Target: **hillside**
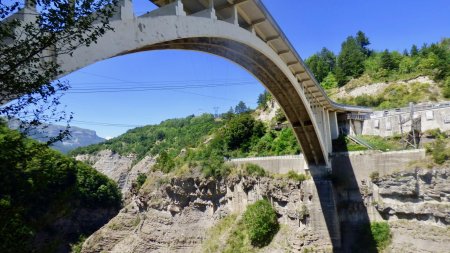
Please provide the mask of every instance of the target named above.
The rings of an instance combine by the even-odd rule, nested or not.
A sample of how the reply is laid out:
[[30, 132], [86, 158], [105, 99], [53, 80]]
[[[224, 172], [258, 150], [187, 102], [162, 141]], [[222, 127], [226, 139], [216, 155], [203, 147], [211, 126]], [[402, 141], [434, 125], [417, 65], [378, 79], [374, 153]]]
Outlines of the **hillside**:
[[361, 31], [355, 36], [350, 36], [342, 43], [341, 50], [337, 55], [325, 48], [307, 59], [306, 62], [318, 81], [331, 97], [342, 103], [372, 107], [383, 109], [406, 106], [410, 102], [440, 101], [450, 98], [450, 39], [446, 38], [437, 43], [425, 44], [419, 48], [413, 44], [409, 50], [406, 49], [402, 52], [385, 50], [377, 51], [371, 49], [369, 38]]
[[87, 165], [65, 156], [43, 144], [25, 137], [17, 131], [8, 129], [4, 122], [0, 122], [0, 192], [0, 252], [8, 253], [33, 252], [68, 252], [72, 243], [76, 243], [82, 235], [87, 235], [95, 231], [116, 214], [121, 205], [121, 196], [114, 182]]
[[166, 173], [186, 167], [199, 169], [206, 175], [220, 176], [227, 173], [224, 164], [224, 157], [239, 157], [295, 154], [299, 154], [299, 147], [291, 129], [285, 128], [278, 130], [273, 130], [271, 122], [258, 120], [255, 112], [247, 109], [243, 112], [237, 113], [231, 112], [225, 113], [218, 119], [209, 114], [198, 116], [191, 116], [184, 118], [167, 120], [155, 125], [133, 129], [118, 137], [98, 144], [76, 149], [69, 154], [73, 156], [88, 155], [92, 158], [86, 157], [80, 159], [93, 161], [94, 167], [100, 166], [94, 156], [100, 152], [108, 150], [119, 155], [124, 159], [131, 159], [134, 166], [145, 157], [153, 157], [157, 159], [154, 169], [160, 170]]

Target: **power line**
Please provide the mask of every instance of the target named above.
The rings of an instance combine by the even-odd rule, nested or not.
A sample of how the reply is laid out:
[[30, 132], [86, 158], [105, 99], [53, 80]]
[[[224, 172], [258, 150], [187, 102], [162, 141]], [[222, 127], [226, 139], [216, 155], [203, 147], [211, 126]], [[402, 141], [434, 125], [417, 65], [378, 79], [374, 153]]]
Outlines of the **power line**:
[[[185, 89], [189, 89], [189, 86], [185, 85], [183, 86], [181, 85], [177, 87], [160, 87], [154, 88], [156, 87], [141, 89], [137, 88], [133, 90], [125, 88], [121, 90], [109, 91], [97, 90], [99, 91], [79, 91], [81, 90], [71, 92], [70, 90], [66, 93], [73, 93], [71, 94], [82, 93], [103, 93], [110, 92], [108, 93], [115, 92], [132, 92], [130, 91], [136, 92], [162, 90], [166, 90], [176, 92], [189, 94], [199, 96], [215, 99], [228, 101], [239, 102], [240, 100], [208, 95], [193, 92], [185, 91]], [[142, 84], [142, 82], [130, 81], [119, 78], [112, 77], [84, 71], [80, 71], [80, 73], [88, 75], [95, 76], [111, 80], [114, 80], [123, 83]], [[228, 84], [226, 82], [221, 84], [226, 86], [241, 85], [255, 84], [257, 82], [245, 81], [239, 81], [241, 82], [236, 82]], [[208, 82], [208, 80], [189, 80], [191, 81], [195, 81]], [[206, 87], [201, 87], [204, 88]]]
[[94, 93], [117, 92], [130, 92], [151, 91], [168, 90], [191, 89], [213, 88], [216, 87], [225, 87], [240, 86], [249, 85], [252, 83], [219, 83], [217, 84], [202, 84], [204, 85], [199, 84], [195, 85], [196, 84], [190, 85], [168, 85], [148, 86], [142, 85], [136, 86], [116, 87], [112, 86], [106, 87], [95, 87], [97, 86], [86, 88], [71, 88], [67, 93]]
[[135, 125], [129, 124], [113, 123], [97, 122], [87, 121], [77, 120], [73, 120], [70, 122], [76, 123], [88, 125], [103, 126], [118, 127], [133, 128], [137, 127], [141, 127], [144, 125]]

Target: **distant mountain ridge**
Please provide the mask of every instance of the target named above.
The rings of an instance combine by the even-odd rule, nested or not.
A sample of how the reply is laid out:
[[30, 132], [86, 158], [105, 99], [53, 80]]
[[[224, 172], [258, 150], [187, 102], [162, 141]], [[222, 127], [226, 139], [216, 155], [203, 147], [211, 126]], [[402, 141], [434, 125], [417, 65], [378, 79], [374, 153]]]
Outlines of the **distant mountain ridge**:
[[[62, 141], [57, 142], [51, 145], [52, 148], [59, 151], [63, 153], [67, 153], [74, 149], [102, 142], [107, 140], [98, 136], [95, 131], [78, 127], [72, 126], [69, 128], [70, 136], [66, 139]], [[46, 142], [50, 138], [58, 135], [60, 132], [65, 130], [65, 126], [55, 125], [50, 124], [46, 124], [33, 129], [31, 129], [27, 135], [31, 138], [42, 142]], [[19, 129], [19, 120], [10, 120], [8, 123], [8, 127], [12, 129]]]

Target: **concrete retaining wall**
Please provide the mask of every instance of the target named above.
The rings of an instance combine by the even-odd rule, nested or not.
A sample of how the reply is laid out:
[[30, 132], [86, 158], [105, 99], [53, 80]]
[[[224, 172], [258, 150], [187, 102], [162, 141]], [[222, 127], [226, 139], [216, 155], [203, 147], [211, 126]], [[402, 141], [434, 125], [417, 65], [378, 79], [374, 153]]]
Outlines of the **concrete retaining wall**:
[[343, 153], [337, 153], [332, 161], [333, 174], [347, 178], [352, 177], [359, 181], [369, 178], [370, 174], [374, 172], [379, 172], [380, 176], [392, 173], [405, 167], [410, 163], [425, 158], [425, 149], [418, 149], [416, 150], [411, 150], [387, 152], [370, 151]]
[[305, 170], [308, 168], [303, 155], [291, 155], [287, 156], [276, 156], [266, 157], [244, 158], [232, 159], [228, 162], [236, 166], [240, 166], [244, 164], [248, 164], [249, 163], [259, 165], [267, 171], [271, 173], [280, 174], [284, 174], [291, 170], [292, 170], [298, 173], [305, 173]]
[[[365, 151], [349, 152], [335, 153], [332, 163], [333, 173], [341, 173], [344, 175], [349, 175], [349, 173], [353, 173], [357, 180], [361, 179], [368, 178], [371, 173], [375, 171], [379, 172], [380, 175], [389, 174], [408, 165], [411, 162], [425, 158], [425, 149], [419, 149], [417, 150], [411, 150], [387, 152], [373, 151]], [[284, 174], [291, 170], [292, 170], [298, 173], [305, 173], [308, 168], [303, 155], [292, 155], [290, 156], [277, 156], [265, 157], [245, 158], [231, 159], [228, 163], [238, 166], [249, 163], [259, 165], [267, 171], [271, 173], [280, 174]]]

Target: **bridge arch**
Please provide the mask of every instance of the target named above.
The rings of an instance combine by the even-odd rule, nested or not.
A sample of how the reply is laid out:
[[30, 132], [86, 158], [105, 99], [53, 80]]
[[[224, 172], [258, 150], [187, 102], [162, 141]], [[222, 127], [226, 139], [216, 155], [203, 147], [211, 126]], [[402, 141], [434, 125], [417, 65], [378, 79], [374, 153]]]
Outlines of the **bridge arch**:
[[321, 137], [313, 112], [297, 79], [275, 51], [266, 43], [251, 32], [236, 25], [223, 21], [203, 17], [167, 15], [159, 16], [145, 15], [137, 18], [126, 20], [115, 20], [111, 22], [114, 32], [109, 32], [99, 39], [97, 44], [77, 49], [72, 56], [62, 55], [57, 60], [61, 67], [64, 76], [91, 64], [113, 57], [139, 52], [153, 50], [176, 49], [200, 51], [223, 57], [241, 66], [258, 79], [275, 98], [286, 115], [302, 148], [305, 158], [310, 165], [328, 165], [328, 152]]

